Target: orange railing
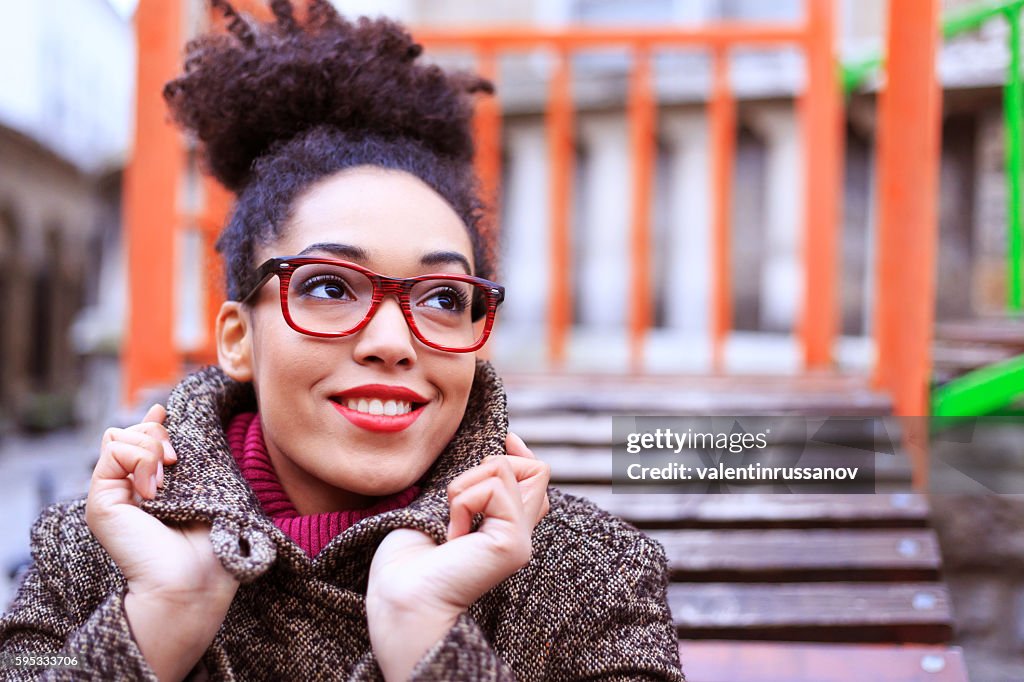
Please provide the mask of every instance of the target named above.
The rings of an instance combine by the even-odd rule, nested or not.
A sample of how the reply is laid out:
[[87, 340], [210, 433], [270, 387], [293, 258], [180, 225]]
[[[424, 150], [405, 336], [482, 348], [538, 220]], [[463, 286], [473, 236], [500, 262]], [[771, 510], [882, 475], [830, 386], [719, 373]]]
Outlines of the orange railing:
[[[772, 45], [791, 46], [803, 51], [807, 84], [799, 99], [804, 151], [803, 230], [804, 295], [796, 330], [807, 371], [829, 369], [838, 328], [838, 290], [841, 171], [843, 149], [842, 109], [834, 42], [834, 3], [830, 0], [806, 0], [803, 21], [789, 25], [730, 23], [692, 28], [635, 29], [572, 27], [554, 30], [519, 28], [413, 31], [428, 48], [470, 50], [476, 55], [478, 70], [495, 79], [500, 52], [547, 49], [558, 59], [550, 84], [546, 115], [551, 182], [550, 217], [549, 358], [554, 367], [564, 362], [572, 319], [571, 201], [574, 154], [571, 55], [582, 49], [627, 47], [633, 58], [627, 107], [631, 150], [630, 275], [632, 308], [628, 321], [632, 369], [643, 367], [644, 340], [652, 320], [650, 197], [653, 190], [657, 121], [651, 62], [654, 51], [679, 48], [708, 50], [713, 57], [713, 82], [707, 108], [711, 134], [712, 247], [711, 326], [714, 371], [720, 371], [732, 317], [729, 259], [733, 169], [737, 126], [736, 100], [728, 79], [729, 54], [738, 47]], [[894, 393], [900, 414], [925, 414], [933, 284], [927, 277], [934, 267], [936, 150], [932, 148], [937, 123], [936, 100], [920, 96], [924, 89], [934, 95], [934, 37], [920, 26], [934, 26], [934, 0], [890, 2], [890, 50], [890, 94], [881, 101], [879, 269], [876, 332], [879, 352], [875, 384]], [[165, 122], [159, 88], [178, 71], [180, 8], [161, 1], [142, 0], [136, 17], [140, 46], [136, 155], [129, 170], [126, 196], [132, 311], [126, 347], [126, 395], [149, 383], [170, 383], [180, 370], [183, 355], [173, 346], [171, 322], [174, 309], [172, 271], [173, 235], [182, 223], [174, 209], [175, 183], [185, 167], [178, 135]], [[478, 170], [490, 200], [497, 198], [501, 171], [501, 112], [498, 102], [485, 97], [477, 111]], [[198, 222], [209, 246], [224, 217], [228, 199], [207, 181], [207, 205]], [[207, 285], [208, 311], [214, 315], [223, 294], [218, 274]], [[924, 190], [909, 198], [904, 184], [910, 178], [926, 178]], [[212, 342], [193, 359], [212, 361]], [[921, 259], [906, 259], [908, 245], [920, 249]], [[251, 0], [234, 4], [243, 7], [261, 4]]]
[[[551, 173], [550, 240], [549, 360], [556, 366], [564, 361], [572, 311], [570, 217], [573, 153], [570, 57], [573, 51], [625, 46], [634, 56], [627, 106], [631, 150], [630, 277], [631, 286], [629, 328], [631, 365], [635, 371], [643, 366], [644, 339], [652, 320], [650, 201], [654, 177], [657, 102], [652, 83], [651, 58], [655, 49], [709, 49], [714, 56], [713, 83], [708, 109], [712, 143], [713, 240], [712, 325], [715, 370], [723, 367], [723, 350], [732, 315], [728, 261], [732, 173], [736, 127], [736, 105], [728, 80], [729, 51], [735, 47], [754, 45], [794, 45], [806, 54], [808, 87], [802, 97], [807, 122], [805, 144], [807, 158], [805, 224], [826, 227], [805, 231], [807, 282], [800, 332], [807, 368], [828, 366], [838, 318], [836, 303], [836, 269], [827, 264], [836, 262], [840, 153], [840, 96], [833, 55], [832, 2], [813, 0], [807, 3], [807, 20], [799, 25], [724, 24], [716, 26], [651, 30], [579, 27], [545, 31], [536, 28], [415, 32], [417, 38], [429, 47], [470, 49], [486, 63], [498, 52], [541, 48], [551, 50], [557, 58], [547, 109], [548, 142]], [[481, 139], [496, 139], [500, 118], [496, 109], [480, 112]], [[481, 149], [481, 168], [494, 168], [499, 164], [497, 144]]]

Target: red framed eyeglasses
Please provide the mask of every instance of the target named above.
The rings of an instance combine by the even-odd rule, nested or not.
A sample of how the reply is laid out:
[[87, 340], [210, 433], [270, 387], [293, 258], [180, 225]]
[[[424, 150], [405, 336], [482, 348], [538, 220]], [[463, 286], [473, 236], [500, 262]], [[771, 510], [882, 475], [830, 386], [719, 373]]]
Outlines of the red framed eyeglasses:
[[325, 338], [337, 338], [354, 334], [368, 324], [386, 294], [396, 295], [408, 325], [417, 339], [429, 347], [450, 352], [473, 352], [485, 344], [492, 328], [497, 308], [504, 299], [505, 291], [503, 286], [483, 278], [453, 273], [428, 274], [409, 278], [396, 278], [379, 274], [357, 264], [341, 260], [298, 256], [268, 258], [257, 270], [255, 283], [240, 301], [247, 304], [269, 279], [276, 275], [280, 282], [280, 303], [283, 316], [291, 328], [306, 335]]

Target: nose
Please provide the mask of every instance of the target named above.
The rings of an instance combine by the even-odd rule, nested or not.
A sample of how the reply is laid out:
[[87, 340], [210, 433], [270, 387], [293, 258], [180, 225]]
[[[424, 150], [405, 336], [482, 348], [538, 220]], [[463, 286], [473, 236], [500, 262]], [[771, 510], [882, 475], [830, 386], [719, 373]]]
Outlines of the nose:
[[407, 323], [397, 298], [393, 295], [387, 295], [380, 303], [369, 322], [357, 334], [357, 341], [354, 351], [356, 360], [362, 364], [379, 363], [385, 366], [412, 366], [416, 361], [415, 338]]

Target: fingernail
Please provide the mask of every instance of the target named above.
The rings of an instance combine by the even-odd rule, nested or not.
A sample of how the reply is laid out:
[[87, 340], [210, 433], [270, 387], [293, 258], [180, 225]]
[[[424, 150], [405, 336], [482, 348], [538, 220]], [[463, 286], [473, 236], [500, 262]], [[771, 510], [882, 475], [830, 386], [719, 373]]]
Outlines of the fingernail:
[[150, 478], [150, 489], [152, 492], [152, 496], [156, 497], [155, 496], [157, 492], [157, 478], [156, 474], [152, 474]]
[[163, 475], [163, 466], [162, 462], [158, 461], [158, 467], [157, 474], [156, 478], [158, 487], [162, 487], [164, 478]]

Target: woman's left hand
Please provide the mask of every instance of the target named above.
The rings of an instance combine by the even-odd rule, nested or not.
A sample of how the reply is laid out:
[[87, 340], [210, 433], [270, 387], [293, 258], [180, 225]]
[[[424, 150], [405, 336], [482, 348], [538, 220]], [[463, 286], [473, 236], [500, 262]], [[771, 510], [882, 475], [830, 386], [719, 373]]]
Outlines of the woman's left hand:
[[[453, 626], [458, 616], [489, 590], [528, 563], [532, 553], [532, 531], [549, 509], [547, 490], [551, 468], [538, 460], [519, 437], [509, 432], [506, 442], [507, 456], [488, 456], [477, 466], [462, 473], [450, 483], [447, 490], [451, 514], [447, 542], [438, 546], [429, 535], [414, 529], [402, 528], [388, 534], [378, 548], [371, 563], [367, 593], [367, 613], [371, 643], [386, 679], [405, 679], [421, 656]], [[483, 513], [483, 520], [476, 532], [469, 532], [474, 514]]]

